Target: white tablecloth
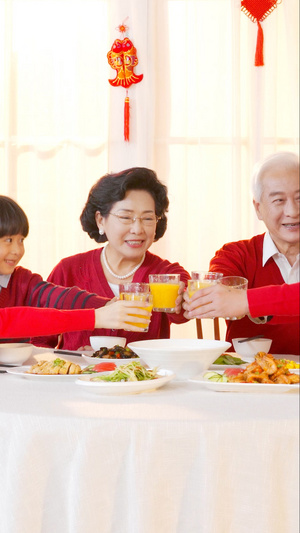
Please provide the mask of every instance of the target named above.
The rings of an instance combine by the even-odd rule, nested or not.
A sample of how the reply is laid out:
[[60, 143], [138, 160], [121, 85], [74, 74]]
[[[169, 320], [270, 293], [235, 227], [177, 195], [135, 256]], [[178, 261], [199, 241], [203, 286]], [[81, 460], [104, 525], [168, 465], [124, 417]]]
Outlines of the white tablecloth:
[[210, 391], [190, 382], [172, 382], [155, 392], [126, 396], [95, 396], [72, 382], [65, 383], [32, 381], [6, 374], [0, 374], [0, 533], [297, 533], [299, 528], [299, 394], [295, 391], [284, 393], [223, 393]]

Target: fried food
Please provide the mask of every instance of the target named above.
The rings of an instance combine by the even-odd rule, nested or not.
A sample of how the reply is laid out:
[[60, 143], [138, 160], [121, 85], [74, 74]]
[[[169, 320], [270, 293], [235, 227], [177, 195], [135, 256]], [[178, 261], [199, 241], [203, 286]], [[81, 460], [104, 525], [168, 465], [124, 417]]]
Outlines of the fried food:
[[237, 375], [227, 375], [228, 382], [247, 383], [261, 383], [294, 384], [299, 384], [299, 375], [291, 373], [287, 367], [281, 361], [274, 358], [271, 354], [267, 354], [264, 352], [259, 352], [255, 357], [255, 362], [248, 364], [246, 368], [241, 370]]
[[31, 366], [27, 373], [33, 374], [46, 375], [60, 375], [81, 374], [81, 368], [80, 366], [69, 361], [57, 358], [53, 361], [41, 361]]
[[270, 355], [263, 352], [259, 352], [255, 357], [255, 360], [258, 364], [266, 373], [266, 374], [270, 375], [274, 374], [277, 370], [277, 367], [275, 359], [271, 356]]

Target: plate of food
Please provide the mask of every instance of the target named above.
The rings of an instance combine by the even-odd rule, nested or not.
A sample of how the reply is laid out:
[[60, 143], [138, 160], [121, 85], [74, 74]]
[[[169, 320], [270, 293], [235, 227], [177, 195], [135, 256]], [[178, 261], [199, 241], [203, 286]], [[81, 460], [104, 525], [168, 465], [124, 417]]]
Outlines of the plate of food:
[[47, 380], [51, 381], [55, 380], [62, 381], [70, 380], [73, 381], [82, 373], [83, 369], [80, 365], [58, 358], [51, 361], [42, 360], [33, 365], [7, 368], [7, 373], [23, 378], [35, 380]]
[[101, 395], [105, 394], [116, 395], [136, 394], [153, 391], [163, 386], [173, 379], [176, 376], [170, 371], [162, 369], [150, 369], [145, 367], [138, 361], [132, 361], [117, 367], [114, 371], [108, 372], [104, 372], [100, 375], [85, 375], [77, 376], [76, 384], [83, 387], [87, 391], [92, 393]]
[[299, 392], [299, 372], [291, 370], [279, 359], [275, 359], [271, 354], [260, 353], [255, 356], [255, 360], [243, 368], [228, 368], [224, 371], [217, 372], [213, 370], [209, 370], [189, 381], [200, 384], [205, 387], [211, 390], [223, 392], [287, 392], [291, 390], [295, 390]]
[[128, 347], [123, 347], [119, 345], [116, 345], [111, 348], [103, 347], [96, 351], [91, 355], [87, 355], [87, 352], [83, 353], [82, 357], [87, 363], [92, 364], [96, 364], [100, 360], [103, 362], [114, 362], [118, 366], [123, 365], [126, 361], [130, 360], [139, 359], [140, 363], [142, 361], [137, 354]]

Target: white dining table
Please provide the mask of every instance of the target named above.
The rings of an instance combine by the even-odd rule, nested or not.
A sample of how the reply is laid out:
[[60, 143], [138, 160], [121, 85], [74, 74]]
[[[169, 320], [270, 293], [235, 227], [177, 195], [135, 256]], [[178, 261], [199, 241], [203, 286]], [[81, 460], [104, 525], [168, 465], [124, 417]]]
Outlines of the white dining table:
[[174, 380], [153, 392], [130, 395], [97, 395], [71, 381], [31, 380], [3, 372], [0, 377], [0, 533], [297, 533], [299, 529], [299, 393], [296, 389], [285, 393], [252, 392], [240, 393], [211, 391], [194, 382]]

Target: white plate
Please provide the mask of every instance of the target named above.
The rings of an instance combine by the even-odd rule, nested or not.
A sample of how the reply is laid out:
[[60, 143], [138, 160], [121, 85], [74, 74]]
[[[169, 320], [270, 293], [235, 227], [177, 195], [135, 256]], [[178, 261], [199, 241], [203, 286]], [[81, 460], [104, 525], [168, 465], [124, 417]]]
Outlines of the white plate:
[[78, 378], [78, 374], [68, 374], [64, 375], [56, 374], [52, 375], [32, 374], [27, 373], [27, 370], [32, 366], [27, 366], [17, 367], [11, 368], [7, 368], [6, 371], [7, 373], [12, 374], [16, 376], [28, 379], [38, 380], [57, 381], [73, 381]]
[[77, 376], [76, 384], [85, 387], [86, 390], [96, 394], [104, 395], [109, 394], [114, 395], [135, 394], [153, 391], [163, 386], [176, 376], [170, 371], [162, 369], [158, 371], [159, 378], [150, 380], [131, 382], [119, 382], [91, 381], [91, 377], [95, 377], [95, 374], [91, 375], [83, 375], [79, 377]]
[[276, 392], [279, 393], [283, 392], [287, 392], [291, 390], [295, 390], [299, 393], [299, 384], [289, 385], [291, 384], [270, 384], [248, 383], [214, 382], [204, 378], [204, 373], [199, 376], [189, 380], [190, 382], [197, 383], [206, 388], [214, 391], [223, 392], [239, 392], [250, 393], [248, 392], [272, 393]]

